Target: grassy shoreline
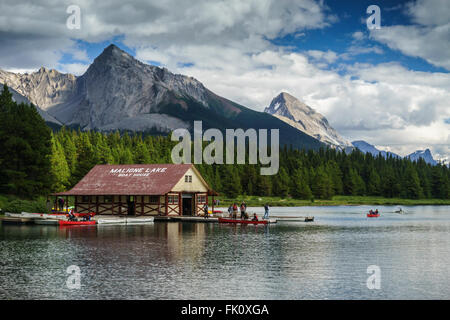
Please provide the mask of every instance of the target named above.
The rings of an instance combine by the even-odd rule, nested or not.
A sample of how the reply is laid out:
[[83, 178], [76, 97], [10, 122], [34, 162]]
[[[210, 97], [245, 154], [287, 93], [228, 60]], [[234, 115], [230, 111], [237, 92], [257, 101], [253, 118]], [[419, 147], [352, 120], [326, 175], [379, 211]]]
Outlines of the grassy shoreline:
[[392, 198], [388, 198], [368, 196], [335, 196], [330, 200], [315, 199], [313, 202], [309, 200], [301, 200], [290, 198], [270, 197], [248, 196], [240, 196], [235, 199], [231, 199], [219, 196], [220, 204], [221, 207], [229, 206], [231, 203], [236, 202], [239, 204], [244, 200], [248, 206], [263, 206], [266, 202], [271, 206], [293, 207], [302, 206], [340, 206], [373, 205], [414, 206], [412, 205], [450, 205], [450, 199], [414, 199]]
[[[450, 199], [415, 199], [389, 198], [365, 196], [335, 196], [330, 200], [317, 199], [313, 201], [307, 200], [301, 200], [290, 198], [271, 197], [249, 196], [240, 196], [235, 199], [230, 199], [224, 196], [214, 197], [220, 200], [218, 207], [227, 207], [234, 202], [239, 204], [244, 200], [248, 206], [258, 207], [267, 203], [271, 206], [289, 207], [310, 206], [345, 206], [368, 205], [379, 206], [383, 205], [402, 206], [427, 205], [450, 205]], [[46, 197], [39, 197], [34, 200], [26, 199], [21, 199], [17, 197], [9, 195], [0, 195], [0, 215], [6, 211], [15, 212], [46, 212]], [[73, 198], [68, 202], [73, 203]]]

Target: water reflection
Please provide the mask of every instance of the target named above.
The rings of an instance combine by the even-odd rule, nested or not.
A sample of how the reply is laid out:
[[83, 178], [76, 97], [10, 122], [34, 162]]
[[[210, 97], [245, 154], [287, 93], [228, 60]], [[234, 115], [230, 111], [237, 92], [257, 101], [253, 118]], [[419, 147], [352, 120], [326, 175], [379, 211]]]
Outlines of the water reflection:
[[[151, 225], [77, 227], [62, 228], [49, 226], [0, 226], [0, 299], [64, 299], [71, 298], [126, 299], [231, 299], [363, 299], [386, 298], [424, 299], [429, 298], [448, 299], [450, 295], [450, 281], [448, 248], [450, 244], [450, 212], [448, 207], [410, 207], [408, 215], [384, 214], [380, 219], [372, 220], [365, 218], [362, 207], [329, 208], [272, 208], [272, 214], [279, 210], [278, 215], [314, 214], [317, 220], [313, 223], [286, 222], [267, 226], [209, 224], [205, 223], [155, 223]], [[70, 290], [64, 285], [67, 278], [66, 269], [70, 265], [78, 265], [82, 271], [82, 290]], [[367, 267], [374, 264], [380, 266], [382, 273], [382, 289], [370, 291], [366, 288]], [[382, 208], [383, 212], [390, 208]]]

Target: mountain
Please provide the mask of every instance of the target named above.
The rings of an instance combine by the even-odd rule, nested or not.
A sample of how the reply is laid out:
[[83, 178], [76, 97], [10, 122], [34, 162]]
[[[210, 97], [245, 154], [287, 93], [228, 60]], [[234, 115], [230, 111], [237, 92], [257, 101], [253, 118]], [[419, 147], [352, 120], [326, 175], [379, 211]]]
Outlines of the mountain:
[[424, 150], [418, 150], [406, 156], [406, 158], [408, 158], [412, 161], [416, 161], [421, 158], [427, 163], [432, 165], [436, 165], [438, 163], [437, 162], [433, 157], [430, 150], [428, 149]]
[[264, 112], [271, 114], [283, 121], [328, 145], [342, 149], [352, 149], [352, 146], [350, 142], [338, 134], [336, 130], [332, 128], [325, 117], [293, 96], [285, 92], [282, 92], [272, 100], [269, 106], [265, 108]]
[[[372, 145], [364, 141], [360, 140], [361, 141], [353, 141], [352, 143], [354, 147], [365, 153], [370, 153], [374, 156], [381, 154], [385, 158], [391, 156], [397, 158], [403, 158], [395, 153], [390, 152], [382, 151], [376, 148]], [[421, 158], [423, 158], [427, 164], [428, 163], [432, 165], [436, 165], [437, 161], [433, 159], [430, 149], [420, 150], [414, 152], [409, 155], [405, 156], [405, 158], [409, 158], [412, 161], [416, 161]]]
[[378, 156], [380, 153], [385, 159], [386, 157], [391, 156], [397, 158], [401, 158], [400, 156], [394, 153], [380, 150], [378, 149], [373, 145], [361, 140], [358, 141], [354, 141], [353, 140], [352, 145], [364, 153], [370, 153], [374, 156]]
[[252, 110], [217, 95], [210, 91], [199, 81], [191, 77], [172, 73], [166, 69], [142, 63], [114, 45], [110, 45], [95, 59], [84, 74], [78, 77], [43, 68], [31, 74], [17, 74], [0, 70], [0, 83], [5, 83], [60, 123], [67, 126], [77, 126], [84, 130], [94, 129], [102, 131], [125, 130], [166, 134], [177, 128], [185, 128], [192, 130], [194, 120], [203, 120], [203, 129], [212, 128], [224, 129], [229, 128], [280, 129], [280, 144], [291, 144], [295, 147], [317, 149], [324, 146], [321, 142], [268, 114]]

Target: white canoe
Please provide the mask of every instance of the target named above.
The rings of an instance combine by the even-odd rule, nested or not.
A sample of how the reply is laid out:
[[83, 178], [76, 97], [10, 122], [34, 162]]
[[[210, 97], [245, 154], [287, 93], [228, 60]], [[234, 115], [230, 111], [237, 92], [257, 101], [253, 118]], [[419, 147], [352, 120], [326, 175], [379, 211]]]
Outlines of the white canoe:
[[109, 224], [107, 225], [114, 224], [126, 224], [126, 219], [124, 218], [110, 218], [112, 219], [105, 218], [101, 218], [97, 220], [97, 224], [101, 225], [102, 224]]
[[126, 224], [138, 224], [153, 223], [154, 221], [154, 217], [127, 217], [126, 220]]

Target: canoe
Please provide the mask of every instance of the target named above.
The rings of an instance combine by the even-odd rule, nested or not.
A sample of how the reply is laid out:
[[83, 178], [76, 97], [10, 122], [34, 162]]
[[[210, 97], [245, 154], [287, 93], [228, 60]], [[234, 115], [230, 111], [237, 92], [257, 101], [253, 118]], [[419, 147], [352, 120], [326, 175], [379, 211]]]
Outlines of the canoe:
[[253, 225], [262, 224], [268, 224], [268, 221], [266, 220], [262, 220], [254, 221], [250, 220], [234, 219], [220, 218], [219, 216], [218, 221], [220, 223], [225, 223], [244, 224], [255, 224]]
[[98, 222], [94, 221], [71, 221], [59, 220], [59, 225], [62, 226], [82, 225], [94, 225]]
[[134, 224], [140, 224], [153, 223], [154, 221], [154, 217], [127, 217], [126, 219], [126, 223], [127, 225]]
[[97, 224], [101, 225], [108, 224], [108, 225], [111, 224], [117, 225], [122, 224], [126, 224], [127, 221], [126, 218], [102, 218], [97, 220]]
[[379, 217], [380, 216], [379, 212], [378, 214], [369, 214], [368, 212], [367, 217]]
[[215, 210], [213, 211], [209, 210], [208, 212], [209, 214], [216, 213], [223, 213], [223, 211], [221, 210]]

